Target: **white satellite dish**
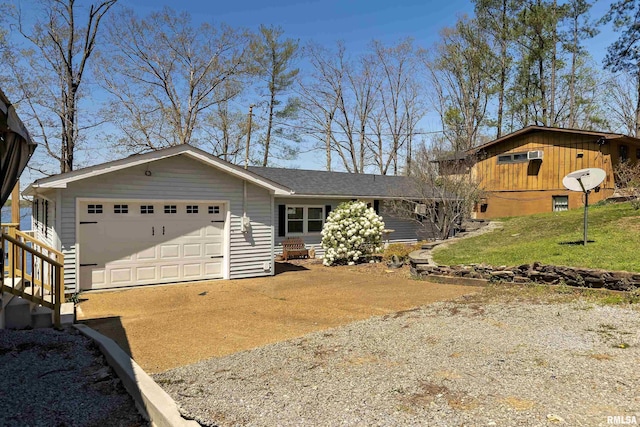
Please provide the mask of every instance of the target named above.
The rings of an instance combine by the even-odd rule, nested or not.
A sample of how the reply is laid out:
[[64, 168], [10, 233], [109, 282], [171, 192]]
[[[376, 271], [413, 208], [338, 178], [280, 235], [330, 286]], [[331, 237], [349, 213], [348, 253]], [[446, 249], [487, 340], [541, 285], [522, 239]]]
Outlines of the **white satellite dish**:
[[604, 180], [606, 176], [606, 172], [602, 169], [596, 168], [586, 168], [570, 173], [563, 178], [563, 184], [567, 189], [572, 191], [583, 192], [585, 196], [584, 201], [585, 205], [584, 214], [584, 229], [583, 244], [587, 246], [588, 218], [588, 209], [589, 203], [588, 198], [590, 191], [600, 185]]
[[603, 169], [595, 168], [586, 168], [570, 173], [563, 178], [563, 185], [568, 189], [572, 191], [586, 192], [596, 187], [602, 183], [606, 177], [606, 173]]

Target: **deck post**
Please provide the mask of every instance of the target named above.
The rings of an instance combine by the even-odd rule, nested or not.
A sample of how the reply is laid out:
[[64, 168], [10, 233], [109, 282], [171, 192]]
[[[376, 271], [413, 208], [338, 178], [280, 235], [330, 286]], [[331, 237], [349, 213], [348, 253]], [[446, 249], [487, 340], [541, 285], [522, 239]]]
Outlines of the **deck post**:
[[54, 291], [55, 295], [54, 314], [54, 326], [57, 330], [61, 328], [61, 307], [64, 301], [64, 286], [63, 282], [64, 272], [64, 266], [59, 268], [54, 268], [55, 274], [55, 286]]
[[15, 186], [12, 191], [11, 196], [11, 222], [18, 225], [15, 226], [19, 231], [20, 227], [20, 181], [18, 180]]

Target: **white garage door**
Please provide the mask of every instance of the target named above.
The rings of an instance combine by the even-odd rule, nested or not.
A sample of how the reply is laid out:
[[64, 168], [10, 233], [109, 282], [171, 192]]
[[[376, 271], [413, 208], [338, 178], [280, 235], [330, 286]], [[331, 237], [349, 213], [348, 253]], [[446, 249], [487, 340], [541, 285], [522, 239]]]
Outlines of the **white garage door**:
[[224, 203], [214, 202], [188, 202], [166, 201], [159, 202], [101, 201], [84, 201], [79, 204], [78, 218], [80, 269], [80, 289], [97, 289], [136, 285], [167, 283], [183, 281], [222, 278], [223, 272], [225, 247], [224, 234], [226, 213]]

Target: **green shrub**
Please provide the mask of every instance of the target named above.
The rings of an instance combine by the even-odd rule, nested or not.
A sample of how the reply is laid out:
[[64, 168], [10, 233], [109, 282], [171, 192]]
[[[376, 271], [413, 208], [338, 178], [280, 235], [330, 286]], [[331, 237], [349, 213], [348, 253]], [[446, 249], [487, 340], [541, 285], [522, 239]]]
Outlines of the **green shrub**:
[[391, 261], [394, 255], [397, 256], [400, 261], [406, 263], [409, 259], [408, 255], [412, 252], [420, 249], [425, 242], [418, 242], [413, 244], [399, 243], [393, 243], [388, 245], [384, 250], [383, 257], [384, 262]]

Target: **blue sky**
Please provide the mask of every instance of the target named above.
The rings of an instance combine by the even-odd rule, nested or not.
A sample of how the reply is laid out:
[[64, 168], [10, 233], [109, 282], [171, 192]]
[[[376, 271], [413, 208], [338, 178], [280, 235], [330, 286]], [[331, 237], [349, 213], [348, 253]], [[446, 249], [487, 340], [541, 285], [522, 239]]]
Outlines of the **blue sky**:
[[[420, 46], [429, 47], [437, 40], [439, 31], [444, 27], [453, 25], [458, 16], [474, 13], [472, 1], [459, 0], [439, 1], [401, 0], [343, 0], [307, 1], [293, 0], [269, 1], [248, 0], [242, 1], [214, 2], [203, 0], [187, 0], [182, 3], [166, 0], [124, 0], [120, 4], [132, 8], [142, 15], [165, 6], [190, 12], [195, 21], [224, 22], [233, 26], [243, 26], [256, 30], [260, 24], [281, 26], [288, 37], [300, 39], [302, 45], [312, 40], [324, 45], [330, 45], [339, 40], [345, 41], [349, 49], [356, 51], [365, 47], [371, 40], [376, 39], [391, 43], [406, 37], [413, 37]], [[588, 43], [595, 59], [600, 63], [606, 48], [616, 37], [607, 29]], [[599, 0], [592, 6], [591, 15], [594, 19], [600, 18], [609, 7], [611, 0]]]
[[430, 44], [435, 40], [440, 27], [454, 23], [457, 15], [472, 12], [472, 4], [467, 1], [436, 2], [413, 0], [384, 1], [376, 0], [336, 0], [314, 1], [285, 0], [276, 2], [251, 0], [231, 2], [186, 1], [183, 6], [178, 6], [172, 1], [133, 0], [122, 4], [129, 5], [140, 13], [145, 13], [166, 5], [176, 9], [188, 10], [196, 20], [200, 19], [227, 23], [233, 26], [245, 26], [254, 30], [261, 24], [281, 26], [289, 37], [299, 38], [302, 43], [313, 40], [322, 44], [331, 44], [340, 39], [345, 41], [349, 47], [356, 49], [374, 39], [392, 42], [409, 36], [413, 37], [422, 44]]
[[[286, 37], [299, 39], [302, 46], [311, 41], [330, 47], [338, 40], [344, 41], [348, 52], [353, 55], [365, 50], [368, 44], [375, 39], [388, 43], [394, 43], [407, 37], [413, 37], [417, 46], [428, 48], [438, 40], [441, 28], [454, 25], [458, 16], [473, 14], [473, 2], [460, 0], [440, 1], [400, 0], [313, 0], [303, 1], [297, 0], [265, 1], [254, 0], [217, 2], [188, 0], [182, 3], [165, 0], [128, 0], [120, 4], [134, 8], [141, 16], [165, 6], [190, 12], [195, 21], [224, 22], [235, 27], [246, 27], [255, 31], [260, 24], [280, 26], [284, 29]], [[589, 49], [596, 63], [601, 64], [607, 46], [617, 37], [607, 28], [589, 42]], [[286, 166], [314, 169], [321, 169], [324, 165], [324, 158], [314, 153], [306, 153]], [[611, 0], [596, 2], [591, 11], [592, 19], [599, 19], [608, 8]], [[426, 131], [439, 130], [438, 118], [431, 113], [420, 123]]]
[[[278, 1], [258, 0], [229, 1], [187, 0], [180, 2], [172, 0], [120, 0], [119, 5], [132, 8], [141, 16], [168, 6], [176, 10], [189, 12], [196, 24], [202, 22], [225, 23], [233, 27], [244, 27], [254, 31], [262, 24], [283, 27], [286, 37], [299, 39], [301, 47], [312, 41], [331, 48], [339, 39], [345, 43], [349, 55], [356, 55], [364, 50], [373, 39], [392, 44], [407, 37], [413, 38], [417, 47], [430, 48], [439, 38], [439, 33], [444, 27], [453, 26], [460, 15], [473, 15], [473, 3], [468, 0], [433, 1], [417, 0], [282, 0]], [[617, 38], [617, 34], [611, 32], [610, 28], [603, 28], [600, 34], [588, 42], [588, 48], [597, 66], [601, 65], [607, 46]], [[314, 152], [301, 154], [297, 160], [281, 164], [283, 166], [316, 169], [324, 169], [324, 156]], [[83, 166], [113, 159], [114, 154], [106, 147], [100, 148], [93, 146], [79, 157]], [[439, 120], [434, 113], [429, 113], [419, 124], [423, 131], [440, 131]], [[607, 11], [612, 0], [598, 0], [593, 6], [591, 12], [592, 19], [598, 19]], [[89, 158], [82, 161], [83, 154], [92, 153]], [[29, 4], [28, 0], [15, 0], [19, 3]]]

